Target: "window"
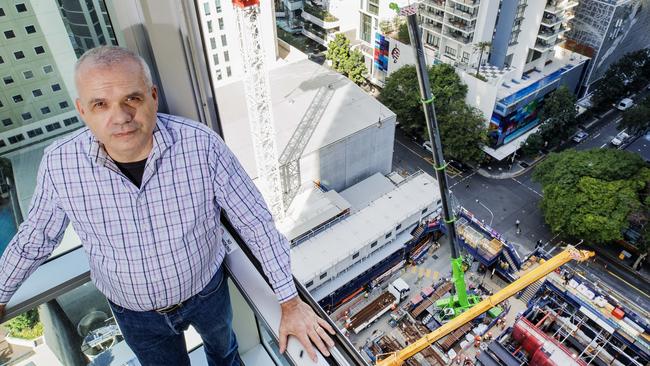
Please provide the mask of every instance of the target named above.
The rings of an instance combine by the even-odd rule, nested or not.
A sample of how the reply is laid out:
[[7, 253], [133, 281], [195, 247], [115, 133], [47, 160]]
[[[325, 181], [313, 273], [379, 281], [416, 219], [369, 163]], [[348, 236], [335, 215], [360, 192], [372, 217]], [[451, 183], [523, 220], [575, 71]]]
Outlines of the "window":
[[22, 102], [23, 100], [23, 99], [22, 95], [18, 94], [20, 95], [16, 95], [12, 96], [13, 101], [16, 103]]
[[27, 133], [28, 137], [32, 138], [36, 136], [44, 134], [41, 128], [36, 128], [38, 129], [35, 129], [27, 131]]
[[388, 232], [390, 233], [385, 234], [385, 239], [388, 239], [392, 234], [392, 232]]
[[308, 288], [309, 288], [313, 285], [313, 281], [308, 281], [310, 282], [305, 283], [305, 287]]
[[216, 72], [217, 80], [221, 80], [222, 78], [222, 73], [221, 69], [220, 69], [216, 70]]
[[373, 242], [370, 246], [372, 248], [373, 248], [377, 245], [377, 241]]
[[216, 12], [219, 13], [222, 11], [221, 5], [221, 1], [219, 0], [215, 0]]
[[25, 4], [24, 3], [20, 3], [15, 5], [16, 9], [19, 13], [28, 11], [27, 10], [27, 8]]
[[463, 52], [463, 56], [461, 61], [464, 63], [468, 63], [469, 59], [469, 53], [467, 52]]
[[229, 62], [229, 53], [228, 51], [224, 51], [224, 60], [225, 62]]
[[367, 7], [367, 11], [375, 15], [378, 15], [379, 11], [379, 0], [368, 0]]
[[3, 64], [4, 63], [4, 59], [0, 56], [0, 64]]
[[213, 50], [217, 48], [216, 43], [216, 41], [214, 37], [211, 37], [210, 40], [211, 49]]
[[5, 12], [3, 8], [0, 8], [0, 16], [5, 16]]
[[57, 83], [58, 84], [53, 84], [52, 83], [51, 88], [53, 92], [60, 91], [61, 89], [60, 85]]
[[12, 136], [11, 135], [8, 139], [8, 140], [10, 144], [14, 144], [24, 140], [24, 135], [20, 134]]
[[212, 21], [208, 19], [207, 24], [208, 33], [212, 33], [213, 31]]
[[43, 71], [45, 74], [49, 74], [49, 73], [53, 72], [53, 67], [51, 65], [47, 65], [43, 67]]
[[357, 259], [355, 258], [359, 257], [359, 252], [357, 252], [353, 254], [352, 259]]
[[21, 114], [22, 119], [26, 121], [32, 119], [32, 114], [30, 112], [26, 112]]
[[15, 34], [13, 30], [8, 30], [4, 32], [4, 35], [6, 39], [10, 39], [15, 38]]
[[23, 75], [26, 80], [33, 78], [34, 76], [33, 72], [30, 70], [28, 70], [23, 72]]
[[26, 32], [27, 34], [31, 34], [36, 33], [36, 29], [34, 25], [29, 25], [25, 27]]
[[322, 273], [319, 277], [321, 279], [323, 279], [327, 277], [327, 272]]
[[204, 12], [205, 15], [208, 16], [212, 13], [210, 11], [209, 2], [208, 4], [207, 2], [203, 4]]
[[39, 97], [43, 95], [42, 91], [40, 90], [42, 89], [34, 89], [36, 90], [32, 90], [32, 93], [34, 97]]
[[223, 18], [219, 18], [218, 21], [218, 25], [220, 30], [224, 30], [224, 23]]
[[215, 66], [219, 65], [219, 61], [218, 54], [214, 53], [216, 54], [213, 54], [213, 62]]
[[449, 46], [446, 46], [445, 49], [445, 54], [454, 58], [455, 58], [456, 54], [456, 49], [453, 48]]
[[14, 51], [14, 56], [16, 60], [19, 60], [24, 58], [25, 57], [23, 51], [16, 51], [15, 53]]
[[62, 101], [64, 102], [60, 102], [59, 105], [60, 109], [65, 109], [69, 107], [69, 105], [67, 101]]
[[227, 40], [225, 35], [221, 35], [221, 40], [222, 46], [226, 47], [227, 45]]
[[12, 77], [10, 76], [5, 76], [4, 78], [3, 76], [3, 81], [5, 85], [9, 85], [13, 83], [14, 81]]
[[59, 129], [61, 128], [61, 124], [58, 122], [54, 122], [56, 123], [49, 124], [45, 126], [47, 131], [50, 132], [54, 130]]
[[34, 48], [35, 53], [37, 54], [41, 54], [45, 53], [44, 47], [42, 46], [38, 46]]
[[72, 118], [64, 119], [64, 125], [67, 126], [71, 125], [75, 123], [78, 123], [79, 121], [77, 117], [70, 117]]
[[400, 225], [397, 225], [396, 230], [395, 228], [396, 231], [400, 229], [402, 226], [402, 224], [398, 224]]
[[428, 210], [429, 209], [425, 207], [421, 212], [421, 214], [425, 214]]
[[6, 119], [2, 119], [2, 123], [4, 126], [8, 126], [12, 125], [13, 122], [12, 122], [11, 118], [4, 118]]
[[44, 107], [40, 109], [41, 113], [45, 115], [45, 114], [49, 114], [51, 111], [52, 110], [48, 107]]
[[4, 140], [0, 140], [0, 147], [5, 147], [6, 145], [5, 141]]
[[2, 101], [0, 101], [0, 108], [4, 107], [4, 103], [3, 105]]
[[232, 75], [231, 68], [232, 67], [228, 66], [226, 68], [226, 73], [229, 78]]

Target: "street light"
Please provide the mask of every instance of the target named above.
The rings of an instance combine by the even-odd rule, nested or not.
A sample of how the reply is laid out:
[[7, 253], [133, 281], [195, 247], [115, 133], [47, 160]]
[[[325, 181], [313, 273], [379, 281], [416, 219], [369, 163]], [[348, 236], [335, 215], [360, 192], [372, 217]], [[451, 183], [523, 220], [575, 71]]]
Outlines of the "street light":
[[475, 201], [489, 212], [491, 216], [490, 222], [489, 226], [492, 227], [492, 223], [494, 218], [494, 215], [492, 211], [485, 205], [477, 199]]

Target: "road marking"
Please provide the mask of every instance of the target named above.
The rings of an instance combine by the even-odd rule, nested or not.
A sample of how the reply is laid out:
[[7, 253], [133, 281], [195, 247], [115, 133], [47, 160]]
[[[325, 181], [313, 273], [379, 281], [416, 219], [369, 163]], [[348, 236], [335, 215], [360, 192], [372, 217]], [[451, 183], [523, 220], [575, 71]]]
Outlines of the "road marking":
[[524, 184], [515, 178], [510, 178], [514, 181], [538, 195], [538, 196], [543, 198], [543, 195], [538, 192], [532, 188]]
[[[426, 157], [415, 151], [398, 140], [394, 140], [398, 143], [411, 152], [416, 155], [423, 159], [428, 161]], [[430, 156], [429, 159], [432, 159]]]
[[606, 270], [606, 272], [615, 277], [629, 286], [638, 292], [645, 297], [649, 299], [650, 299], [650, 296], [643, 291], [636, 287], [617, 275], [608, 270]]
[[450, 189], [470, 178], [478, 172], [475, 171], [470, 174], [464, 177], [464, 178], [450, 186]]
[[599, 131], [597, 134], [593, 135], [592, 139], [594, 139], [601, 135], [601, 134]]
[[439, 278], [439, 274], [440, 275], [438, 271], [434, 271], [433, 274], [433, 279], [436, 280]]
[[600, 147], [601, 149], [607, 146], [607, 143], [606, 143], [601, 146]]
[[427, 268], [426, 271], [426, 277], [429, 278], [431, 277], [431, 269]]
[[412, 266], [411, 268], [411, 272], [415, 274], [416, 273], [417, 273], [418, 268], [416, 267], [418, 266]]

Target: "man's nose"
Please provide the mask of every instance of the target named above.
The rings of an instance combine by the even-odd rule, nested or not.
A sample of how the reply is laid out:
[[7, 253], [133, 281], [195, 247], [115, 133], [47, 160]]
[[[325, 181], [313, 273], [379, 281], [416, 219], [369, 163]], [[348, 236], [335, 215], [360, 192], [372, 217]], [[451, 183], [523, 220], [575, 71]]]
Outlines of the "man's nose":
[[123, 104], [117, 104], [112, 108], [111, 115], [111, 122], [115, 124], [121, 124], [128, 123], [132, 121], [135, 115], [135, 109], [127, 105]]

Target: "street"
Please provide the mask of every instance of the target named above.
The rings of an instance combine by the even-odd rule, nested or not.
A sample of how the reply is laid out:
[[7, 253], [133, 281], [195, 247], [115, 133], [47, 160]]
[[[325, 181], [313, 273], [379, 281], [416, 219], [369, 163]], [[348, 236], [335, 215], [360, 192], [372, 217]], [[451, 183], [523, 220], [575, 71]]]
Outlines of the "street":
[[[563, 243], [553, 234], [545, 223], [539, 204], [542, 194], [541, 185], [532, 181], [532, 173], [534, 169], [529, 169], [520, 175], [505, 179], [497, 179], [486, 177], [475, 171], [461, 172], [452, 167], [448, 167], [448, 178], [453, 206], [461, 205], [472, 212], [475, 216], [491, 226], [509, 241], [514, 243], [520, 254], [524, 256], [533, 250], [537, 241], [541, 239], [545, 248], [553, 253], [562, 248]], [[593, 262], [572, 265], [585, 276], [607, 288], [612, 288], [628, 299], [631, 307], [637, 305], [650, 312], [650, 284], [642, 277], [602, 256], [598, 256]], [[430, 153], [403, 133], [400, 129], [396, 129], [393, 163], [394, 170], [404, 174], [409, 174], [418, 170], [422, 170], [435, 177]], [[597, 148], [613, 148], [609, 143], [618, 132], [616, 126], [621, 118], [621, 111], [612, 110], [591, 126], [588, 138], [579, 144], [572, 143], [571, 147], [581, 150]], [[521, 233], [517, 233], [517, 220]], [[502, 171], [494, 173], [506, 173]]]

